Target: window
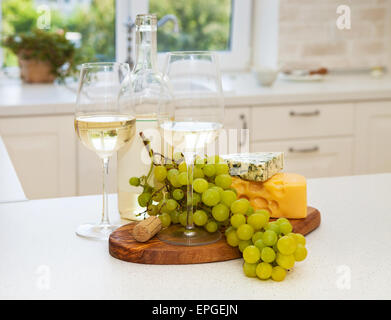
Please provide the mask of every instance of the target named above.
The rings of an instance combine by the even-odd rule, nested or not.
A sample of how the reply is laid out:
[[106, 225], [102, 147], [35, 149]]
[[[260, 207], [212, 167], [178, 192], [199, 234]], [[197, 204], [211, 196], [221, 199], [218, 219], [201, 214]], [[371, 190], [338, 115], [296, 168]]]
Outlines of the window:
[[172, 24], [168, 23], [158, 29], [158, 52], [164, 52], [178, 50], [183, 51], [206, 50], [225, 51], [230, 50], [232, 4], [232, 0], [189, 0], [185, 1], [165, 0], [149, 0], [149, 11], [157, 14], [158, 18], [160, 19], [168, 15], [172, 17], [177, 17], [177, 30], [173, 31]]
[[[115, 47], [115, 0], [22, 0], [1, 0], [1, 7], [2, 16], [1, 23], [1, 30], [4, 35], [8, 35], [22, 32], [26, 32], [36, 27], [46, 29], [53, 31], [64, 30], [68, 39], [74, 42], [76, 46], [80, 47], [82, 56], [84, 61], [90, 61], [94, 60], [103, 61], [114, 61], [116, 56]], [[8, 50], [4, 49], [2, 57], [2, 65], [6, 67], [17, 65], [17, 58]]]
[[[213, 50], [219, 52], [220, 64], [223, 70], [241, 70], [247, 68], [250, 63], [250, 36], [251, 8], [252, 0], [78, 0], [0, 0], [1, 6], [1, 33], [5, 35], [28, 31], [37, 26], [53, 31], [64, 30], [68, 38], [81, 48], [81, 54], [83, 61], [126, 61], [129, 45], [126, 23], [130, 18], [134, 21], [137, 14], [151, 12], [156, 13], [160, 19], [167, 15], [175, 16], [178, 24], [178, 32], [173, 32], [173, 23], [169, 22], [158, 29], [158, 51], [163, 52], [159, 56], [159, 63], [162, 64], [164, 52], [178, 50]], [[0, 48], [0, 66], [17, 66], [17, 58], [9, 50]], [[132, 40], [131, 51], [134, 55], [134, 34]]]
[[174, 32], [172, 22], [169, 22], [158, 29], [158, 37], [159, 63], [161, 65], [163, 61], [162, 53], [166, 51], [187, 50], [209, 50], [218, 51], [219, 55], [221, 68], [224, 70], [242, 70], [249, 67], [250, 63], [250, 48], [251, 0], [130, 0], [128, 8], [122, 8], [121, 12], [127, 10], [130, 14], [133, 21], [138, 13], [156, 13], [159, 20], [167, 15], [171, 15], [175, 16], [178, 24], [178, 33]]

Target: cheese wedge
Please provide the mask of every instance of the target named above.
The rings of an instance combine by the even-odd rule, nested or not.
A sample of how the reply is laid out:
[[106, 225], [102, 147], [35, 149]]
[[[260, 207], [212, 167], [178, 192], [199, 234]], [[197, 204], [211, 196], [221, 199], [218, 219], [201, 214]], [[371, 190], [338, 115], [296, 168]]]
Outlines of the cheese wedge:
[[230, 175], [239, 177], [246, 180], [253, 181], [265, 181], [270, 178], [275, 174], [279, 172], [283, 169], [284, 161], [284, 154], [281, 152], [257, 152], [253, 153], [243, 153], [223, 155], [221, 156], [227, 163], [230, 169]]
[[296, 219], [306, 218], [307, 214], [307, 204], [306, 181], [305, 177], [301, 175], [292, 173], [277, 173], [265, 182], [247, 181], [239, 178], [233, 177], [233, 179], [231, 187], [237, 191], [238, 198], [247, 198], [255, 210], [260, 209], [267, 209], [270, 213], [271, 217], [276, 218], [282, 217]]

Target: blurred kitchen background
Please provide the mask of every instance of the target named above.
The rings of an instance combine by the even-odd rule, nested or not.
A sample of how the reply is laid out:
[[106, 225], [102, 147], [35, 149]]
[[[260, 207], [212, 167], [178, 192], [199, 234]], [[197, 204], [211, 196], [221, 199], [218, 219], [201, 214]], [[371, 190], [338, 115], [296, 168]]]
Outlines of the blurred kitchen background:
[[[73, 118], [76, 84], [73, 78], [62, 75], [52, 83], [26, 83], [35, 79], [20, 70], [23, 63], [5, 43], [6, 36], [16, 36], [16, 45], [21, 33], [37, 29], [62, 35], [76, 47], [77, 51], [64, 65], [64, 75], [68, 65], [90, 61], [134, 61], [134, 31], [133, 24], [136, 14], [149, 12], [157, 14], [159, 19], [158, 39], [159, 65], [163, 62], [164, 52], [178, 50], [214, 50], [219, 52], [226, 106], [225, 127], [243, 130], [237, 141], [238, 149], [253, 151], [284, 151], [286, 160], [286, 171], [304, 174], [308, 178], [391, 172], [391, 19], [391, 0], [136, 0], [1, 0], [1, 30], [3, 41], [0, 50], [0, 135], [24, 192], [29, 199], [93, 194], [100, 193], [100, 164], [95, 154], [80, 145], [73, 130]], [[28, 50], [42, 50], [42, 34], [38, 34]], [[115, 192], [115, 174], [112, 174], [111, 191]], [[110, 171], [115, 173], [115, 158]], [[1, 180], [6, 176], [0, 168]], [[49, 47], [47, 55], [54, 54]], [[54, 50], [66, 50], [56, 46]]]

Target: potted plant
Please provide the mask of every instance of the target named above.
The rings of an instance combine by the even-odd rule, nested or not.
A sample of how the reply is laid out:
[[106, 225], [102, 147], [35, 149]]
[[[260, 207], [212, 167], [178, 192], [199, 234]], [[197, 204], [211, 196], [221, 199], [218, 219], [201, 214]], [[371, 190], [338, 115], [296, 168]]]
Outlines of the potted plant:
[[[42, 83], [53, 82], [56, 78], [63, 80], [72, 70], [75, 53], [75, 48], [73, 44], [65, 38], [64, 32], [50, 32], [38, 29], [16, 35], [8, 36], [3, 42], [3, 46], [9, 49], [17, 55], [22, 80], [29, 83]], [[63, 65], [67, 65], [66, 69]]]

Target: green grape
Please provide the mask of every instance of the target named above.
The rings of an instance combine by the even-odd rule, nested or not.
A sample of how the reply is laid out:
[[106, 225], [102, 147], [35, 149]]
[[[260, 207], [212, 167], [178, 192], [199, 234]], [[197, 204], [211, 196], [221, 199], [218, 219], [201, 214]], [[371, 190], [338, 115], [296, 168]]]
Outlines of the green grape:
[[265, 247], [267, 246], [265, 245], [262, 239], [258, 239], [254, 244], [259, 250], [261, 250]]
[[178, 166], [179, 173], [180, 172], [187, 172], [187, 166], [185, 162], [181, 162]]
[[180, 152], [175, 152], [173, 155], [173, 160], [177, 163], [183, 159], [184, 157], [182, 153]]
[[213, 164], [208, 164], [203, 167], [203, 171], [204, 175], [208, 176], [206, 177], [211, 177], [215, 175], [216, 172], [215, 167]]
[[254, 245], [250, 245], [245, 248], [243, 252], [243, 257], [244, 261], [250, 263], [254, 263], [258, 262], [261, 256], [260, 250], [255, 246]]
[[172, 177], [176, 176], [180, 173], [179, 172], [177, 169], [173, 168], [171, 169], [167, 172], [167, 179], [171, 182]]
[[216, 173], [216, 175], [227, 174], [229, 173], [229, 168], [227, 164], [225, 163], [219, 163], [215, 165]]
[[202, 226], [206, 224], [208, 221], [208, 217], [205, 211], [201, 210], [196, 210], [194, 214], [193, 215], [193, 219], [194, 223], [198, 226]]
[[269, 222], [265, 227], [265, 230], [270, 230], [274, 231], [277, 235], [280, 234], [280, 228], [278, 224], [274, 221], [273, 222]]
[[251, 264], [251, 263], [244, 262], [243, 264], [243, 268], [244, 274], [248, 277], [256, 277], [256, 270], [257, 264], [255, 263]]
[[294, 266], [295, 260], [295, 259], [294, 255], [284, 255], [280, 253], [277, 253], [277, 256], [276, 261], [279, 266], [285, 269], [290, 269]]
[[307, 254], [307, 250], [303, 244], [299, 243], [298, 245], [297, 243], [297, 247], [294, 253], [295, 260], [299, 262], [299, 261], [303, 261], [306, 258]]
[[207, 159], [207, 163], [209, 164], [213, 164], [224, 163], [224, 160], [217, 155], [213, 155], [215, 156], [209, 156]]
[[160, 219], [162, 223], [162, 227], [166, 227], [170, 226], [171, 222], [171, 218], [169, 214], [168, 213], [164, 213], [160, 215], [159, 214], [159, 219]]
[[237, 198], [236, 193], [231, 190], [224, 190], [221, 195], [221, 202], [226, 205], [226, 206], [231, 207], [231, 205]]
[[199, 194], [195, 193], [193, 193], [193, 206], [199, 205], [197, 204], [200, 203], [201, 199], [201, 196]]
[[270, 278], [272, 273], [272, 265], [269, 265], [271, 264], [264, 262], [262, 262], [257, 265], [256, 272], [257, 277], [262, 280], [266, 280]]
[[292, 231], [292, 226], [289, 221], [287, 222], [283, 222], [279, 223], [280, 232], [285, 235], [291, 233]]
[[213, 186], [208, 189], [212, 189], [215, 190], [219, 192], [220, 198], [221, 199], [222, 194], [224, 191], [221, 187], [215, 186]]
[[205, 178], [203, 177], [205, 176], [202, 169], [198, 167], [194, 167], [193, 175], [193, 179], [201, 178]]
[[264, 247], [261, 252], [261, 259], [265, 262], [266, 262], [270, 263], [274, 261], [276, 257], [276, 253], [275, 252], [272, 248], [268, 247]]
[[252, 245], [252, 244], [251, 240], [240, 240], [239, 243], [239, 248], [240, 252], [243, 252], [245, 248], [251, 245]]
[[235, 231], [235, 228], [233, 226], [229, 226], [225, 231], [225, 235], [226, 237], [228, 233]]
[[254, 213], [255, 212], [253, 207], [250, 205], [246, 213], [244, 214], [248, 217]]
[[259, 230], [263, 228], [267, 223], [267, 220], [264, 214], [254, 213], [248, 217], [247, 223], [251, 225], [254, 229], [255, 230]]
[[259, 213], [260, 214], [265, 215], [265, 216], [267, 220], [267, 222], [270, 218], [270, 214], [268, 210], [264, 209], [259, 209], [255, 211], [255, 213]]
[[165, 166], [159, 165], [154, 168], [154, 175], [157, 181], [162, 182], [166, 179], [167, 175], [167, 170]]
[[277, 241], [277, 235], [274, 231], [270, 230], [266, 230], [263, 235], [262, 238], [263, 241], [266, 246], [273, 246]]
[[255, 244], [256, 241], [260, 239], [262, 239], [263, 233], [264, 232], [258, 231], [257, 232], [256, 231], [252, 237], [252, 242]]
[[215, 184], [220, 187], [224, 189], [228, 189], [231, 185], [232, 181], [232, 177], [230, 175], [226, 174], [219, 174], [221, 175], [217, 175], [215, 179]]
[[148, 203], [151, 199], [151, 194], [149, 193], [141, 193], [138, 197], [138, 202], [141, 207], [147, 207]]
[[133, 186], [139, 186], [140, 184], [140, 179], [137, 177], [131, 177], [129, 180], [129, 184]]
[[246, 199], [237, 199], [239, 200], [235, 200], [231, 205], [231, 210], [233, 214], [242, 214], [244, 215], [247, 211], [250, 205], [249, 206], [249, 201]]
[[172, 186], [176, 188], [178, 188], [182, 186], [182, 185], [179, 181], [179, 175], [177, 174], [178, 175], [173, 175], [169, 180]]
[[212, 208], [212, 215], [215, 220], [219, 222], [222, 222], [228, 219], [229, 217], [229, 208], [223, 204], [218, 204]]
[[274, 266], [272, 270], [271, 277], [274, 281], [283, 281], [285, 279], [286, 275], [286, 270], [283, 268], [279, 266]]
[[201, 193], [202, 193], [208, 189], [208, 183], [205, 179], [201, 178], [198, 178], [193, 181], [193, 188], [196, 192]]
[[149, 204], [147, 208], [148, 212], [148, 213], [150, 216], [154, 216], [158, 214], [159, 210], [158, 211], [158, 206], [156, 205], [150, 204], [150, 206]]
[[297, 245], [296, 240], [292, 237], [287, 236], [283, 236], [278, 240], [277, 245], [278, 251], [282, 254], [286, 255], [290, 255], [294, 253], [297, 247]]
[[285, 223], [286, 222], [290, 223], [288, 219], [286, 218], [278, 218], [276, 221], [277, 224], [281, 225], [281, 223]]
[[160, 190], [160, 192], [156, 192], [152, 194], [152, 200], [156, 202], [160, 202], [163, 198], [163, 194]]
[[[180, 212], [179, 218], [179, 222], [182, 226], [186, 226], [187, 224], [187, 212], [185, 211], [181, 213]], [[193, 224], [193, 216], [191, 213], [190, 220], [189, 218], [191, 224], [192, 222]]]
[[202, 169], [204, 166], [206, 162], [206, 159], [199, 156], [196, 156], [195, 161], [195, 166], [198, 168]]
[[173, 210], [175, 211], [170, 212], [171, 221], [174, 225], [175, 224], [179, 223], [179, 218], [180, 212], [177, 210]]
[[206, 224], [205, 228], [208, 232], [212, 233], [217, 231], [218, 227], [218, 224], [214, 221], [210, 221]]
[[184, 195], [184, 191], [181, 189], [175, 189], [172, 194], [172, 195], [174, 199], [179, 201], [179, 200], [183, 199]]
[[240, 214], [233, 214], [230, 219], [231, 225], [235, 228], [237, 228], [242, 225], [246, 223], [246, 217]]
[[305, 237], [301, 234], [297, 233], [295, 233], [293, 234], [296, 240], [297, 244], [301, 244], [305, 246], [306, 242], [306, 241]]
[[168, 199], [166, 203], [166, 207], [169, 212], [170, 212], [176, 209], [178, 205], [178, 203], [173, 199]]
[[208, 188], [212, 188], [216, 186], [214, 183], [208, 182]]
[[212, 207], [218, 204], [220, 200], [220, 193], [217, 191], [213, 189], [208, 189], [202, 193], [202, 202], [208, 206]]
[[187, 172], [181, 172], [180, 174], [179, 172], [178, 178], [178, 182], [182, 185], [187, 185], [188, 183], [188, 179]]
[[226, 236], [227, 243], [231, 246], [233, 247], [237, 247], [239, 245], [239, 241], [240, 241], [238, 237], [236, 232], [229, 232]]
[[239, 239], [242, 240], [250, 240], [252, 237], [254, 233], [254, 231], [253, 227], [247, 224], [241, 224], [236, 231], [237, 234]]

